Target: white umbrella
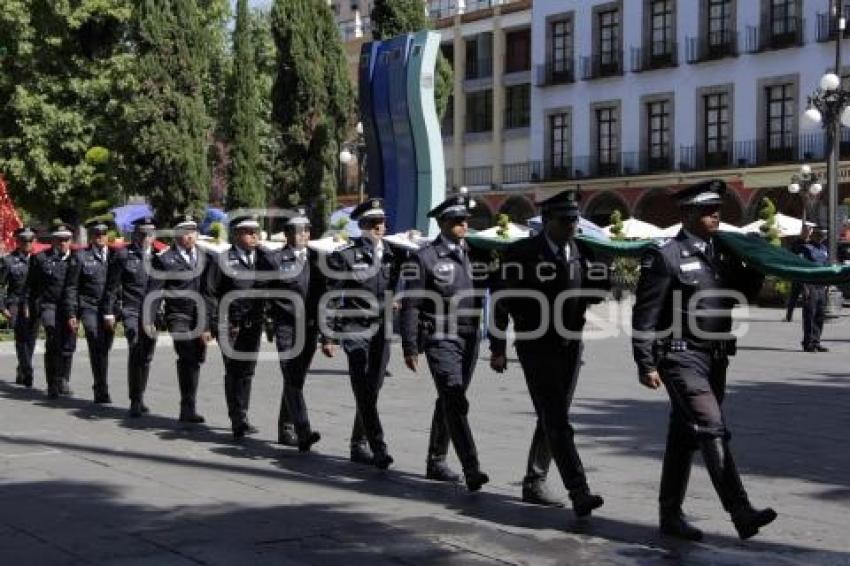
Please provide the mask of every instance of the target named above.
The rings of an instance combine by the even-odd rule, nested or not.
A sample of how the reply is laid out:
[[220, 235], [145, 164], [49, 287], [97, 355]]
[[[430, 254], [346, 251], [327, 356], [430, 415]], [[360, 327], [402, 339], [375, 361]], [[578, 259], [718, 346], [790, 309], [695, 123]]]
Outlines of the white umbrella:
[[[778, 212], [775, 216], [775, 226], [781, 238], [782, 237], [795, 236], [799, 235], [802, 229], [802, 220]], [[747, 233], [761, 233], [760, 227], [764, 224], [764, 220], [758, 220], [741, 228], [741, 231]], [[808, 221], [806, 224], [810, 226], [815, 225]]]
[[[667, 237], [671, 238], [676, 236], [681, 230], [683, 224], [679, 223], [662, 230], [663, 237]], [[739, 233], [744, 233], [744, 229], [727, 223], [721, 222], [719, 229], [721, 231]]]
[[[509, 221], [507, 228], [507, 237], [510, 239], [518, 239], [528, 237], [530, 232], [529, 228], [510, 222]], [[476, 236], [487, 238], [501, 238], [502, 236], [499, 232], [502, 228], [495, 226], [481, 231], [475, 232]]]
[[[648, 239], [664, 237], [662, 229], [650, 223], [633, 218], [629, 218], [623, 222], [622, 236], [628, 239]], [[610, 237], [612, 236], [611, 229], [613, 225], [604, 228], [605, 233]]]

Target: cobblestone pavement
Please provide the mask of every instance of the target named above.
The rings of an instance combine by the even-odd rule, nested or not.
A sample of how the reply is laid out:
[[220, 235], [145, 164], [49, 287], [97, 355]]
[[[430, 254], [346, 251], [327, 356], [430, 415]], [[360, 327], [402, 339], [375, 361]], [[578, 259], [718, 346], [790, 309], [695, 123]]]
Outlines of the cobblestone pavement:
[[[282, 379], [274, 362], [262, 362], [255, 382], [251, 414], [261, 433], [240, 444], [232, 443], [223, 398], [222, 364], [217, 347], [210, 350], [200, 390], [199, 407], [208, 426], [188, 430], [177, 423], [178, 402], [173, 350], [164, 339], [157, 350], [148, 399], [153, 414], [137, 421], [126, 419], [126, 348], [120, 339], [112, 356], [112, 407], [91, 404], [91, 377], [84, 345], [81, 341], [72, 379], [75, 396], [52, 404], [45, 399], [41, 354], [38, 358], [36, 389], [15, 387], [13, 344], [0, 344], [0, 564], [329, 564], [333, 563], [544, 564], [850, 564], [850, 441], [850, 318], [828, 323], [824, 343], [833, 351], [815, 355], [799, 351], [800, 323], [782, 323], [779, 310], [754, 310], [746, 320], [750, 328], [730, 369], [727, 415], [744, 480], [755, 505], [776, 507], [780, 518], [751, 541], [739, 542], [701, 467], [693, 474], [686, 511], [708, 535], [702, 544], [677, 543], [657, 536], [656, 500], [666, 421], [667, 396], [638, 386], [626, 336], [590, 341], [573, 411], [579, 445], [593, 487], [607, 502], [589, 521], [577, 522], [569, 510], [536, 508], [520, 503], [520, 482], [535, 419], [517, 362], [512, 360], [507, 374], [495, 375], [487, 366], [485, 345], [471, 391], [471, 420], [484, 468], [493, 481], [477, 494], [468, 494], [463, 487], [426, 482], [423, 475], [434, 389], [427, 374], [406, 371], [396, 347], [380, 405], [394, 466], [388, 473], [349, 463], [347, 449], [354, 408], [342, 353], [330, 361], [318, 355], [306, 387], [311, 419], [324, 438], [308, 456], [274, 444]], [[604, 304], [593, 313], [611, 320]], [[554, 473], [549, 486], [564, 494]]]

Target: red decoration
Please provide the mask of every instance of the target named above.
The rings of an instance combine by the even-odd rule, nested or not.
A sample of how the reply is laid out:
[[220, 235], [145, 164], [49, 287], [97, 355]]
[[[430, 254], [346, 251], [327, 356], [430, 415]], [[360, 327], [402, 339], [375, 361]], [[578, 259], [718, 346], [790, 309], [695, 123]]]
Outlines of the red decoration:
[[15, 240], [14, 233], [17, 229], [22, 227], [22, 223], [19, 217], [12, 201], [7, 192], [7, 186], [2, 175], [0, 175], [0, 246], [2, 246], [4, 251], [10, 252], [15, 249]]

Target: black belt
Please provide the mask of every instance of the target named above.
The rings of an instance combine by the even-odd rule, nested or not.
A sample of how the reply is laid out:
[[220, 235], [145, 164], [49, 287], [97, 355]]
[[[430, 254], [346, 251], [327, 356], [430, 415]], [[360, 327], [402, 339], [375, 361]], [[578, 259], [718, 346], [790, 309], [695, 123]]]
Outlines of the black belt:
[[656, 342], [656, 347], [659, 352], [663, 354], [674, 352], [696, 351], [710, 354], [715, 357], [730, 356], [735, 356], [737, 349], [737, 339], [706, 341], [701, 342], [693, 340], [675, 339], [668, 339]]

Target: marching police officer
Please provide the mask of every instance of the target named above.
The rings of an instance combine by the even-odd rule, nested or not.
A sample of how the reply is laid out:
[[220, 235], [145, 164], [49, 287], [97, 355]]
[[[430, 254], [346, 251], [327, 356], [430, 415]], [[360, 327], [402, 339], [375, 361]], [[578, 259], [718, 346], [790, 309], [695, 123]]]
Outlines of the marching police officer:
[[69, 317], [72, 313], [67, 312], [63, 299], [68, 272], [73, 270], [78, 259], [71, 253], [72, 230], [65, 224], [54, 225], [51, 234], [52, 244], [51, 248], [33, 256], [27, 279], [25, 298], [27, 302], [28, 314], [39, 319], [46, 332], [45, 353], [45, 368], [47, 380], [47, 393], [49, 398], [56, 398], [60, 395], [72, 395], [69, 383], [77, 336], [76, 331], [69, 325]]
[[[311, 427], [303, 391], [307, 373], [316, 350], [319, 337], [319, 302], [326, 289], [326, 280], [317, 262], [317, 253], [307, 247], [310, 237], [310, 221], [301, 210], [288, 220], [284, 228], [287, 244], [279, 251], [263, 254], [258, 269], [275, 275], [268, 278], [265, 287], [274, 292], [286, 291], [298, 297], [297, 301], [290, 296], [270, 296], [268, 300], [268, 314], [270, 321], [270, 340], [274, 340], [280, 357], [280, 366], [284, 382], [278, 422], [278, 441], [285, 445], [297, 446], [301, 452], [306, 452], [321, 439], [320, 433]], [[323, 338], [323, 350], [327, 356], [333, 356], [333, 344]], [[295, 350], [299, 337], [303, 337], [299, 350]]]
[[181, 400], [180, 421], [188, 423], [202, 423], [206, 420], [196, 411], [196, 398], [201, 366], [205, 360], [207, 345], [212, 338], [208, 325], [209, 321], [207, 314], [209, 307], [201, 294], [204, 272], [208, 262], [216, 260], [197, 247], [197, 222], [190, 214], [177, 215], [174, 225], [175, 243], [167, 250], [152, 258], [152, 271], [148, 281], [148, 292], [160, 295], [152, 301], [150, 312], [146, 313], [146, 331], [152, 334], [156, 331], [151, 327], [154, 314], [159, 310], [160, 304], [164, 302], [165, 323], [173, 338]]
[[731, 333], [732, 322], [731, 309], [741, 296], [753, 297], [761, 286], [764, 277], [723, 249], [713, 236], [719, 228], [721, 206], [727, 185], [721, 180], [712, 180], [683, 189], [675, 196], [682, 210], [683, 228], [677, 236], [644, 256], [633, 312], [633, 350], [641, 384], [653, 389], [665, 385], [671, 401], [671, 412], [659, 495], [660, 529], [662, 533], [685, 539], [700, 540], [703, 533], [685, 521], [681, 509], [687, 487], [693, 451], [699, 449], [712, 482], [724, 508], [729, 512], [740, 538], [749, 538], [777, 517], [772, 509], [756, 510], [751, 505], [732, 457], [729, 430], [721, 408], [724, 397], [728, 356], [735, 354], [735, 340]]
[[89, 247], [76, 252], [76, 260], [69, 271], [63, 297], [71, 328], [75, 333], [81, 320], [84, 329], [88, 348], [93, 379], [94, 402], [100, 404], [111, 403], [108, 387], [108, 360], [114, 336], [113, 329], [104, 323], [100, 310], [105, 290], [110, 252], [107, 245], [109, 225], [103, 221], [95, 220], [86, 224], [91, 242]]
[[471, 491], [477, 491], [490, 480], [480, 469], [476, 448], [467, 417], [469, 405], [466, 395], [478, 356], [481, 294], [476, 292], [468, 249], [464, 239], [467, 231], [467, 220], [474, 202], [465, 194], [450, 197], [429, 212], [428, 216], [437, 219], [442, 234], [415, 253], [403, 271], [405, 292], [430, 292], [434, 298], [405, 295], [402, 301], [400, 325], [405, 364], [413, 371], [417, 370], [419, 353], [424, 351], [438, 394], [432, 421], [427, 468], [427, 478], [443, 481], [454, 481], [458, 478], [445, 464], [449, 436], [463, 467], [467, 487]]
[[[802, 288], [803, 302], [803, 338], [802, 345], [805, 352], [827, 352], [828, 348], [821, 345], [820, 341], [824, 323], [828, 286], [816, 284], [803, 284]], [[799, 255], [804, 258], [819, 265], [829, 265], [829, 255], [828, 248], [824, 240], [826, 236], [822, 227], [815, 227], [812, 232], [810, 240], [801, 245]]]
[[401, 259], [382, 239], [386, 231], [386, 219], [381, 199], [375, 198], [363, 202], [352, 211], [351, 218], [357, 221], [362, 236], [353, 239], [351, 244], [328, 256], [329, 276], [329, 287], [335, 290], [366, 292], [370, 299], [346, 293], [335, 305], [350, 311], [356, 311], [336, 320], [336, 329], [347, 335], [340, 342], [347, 356], [351, 383], [357, 407], [351, 438], [351, 461], [372, 464], [381, 469], [387, 469], [393, 462], [393, 458], [388, 454], [377, 405], [390, 355], [390, 347], [384, 315], [388, 306], [392, 306], [392, 296], [397, 286]]
[[238, 440], [257, 431], [248, 418], [252, 381], [254, 376], [263, 328], [264, 308], [262, 297], [234, 297], [225, 311], [218, 305], [230, 295], [259, 288], [260, 282], [256, 275], [259, 258], [264, 252], [258, 248], [260, 224], [256, 216], [233, 217], [230, 222], [233, 233], [233, 243], [229, 249], [218, 255], [208, 267], [204, 289], [209, 306], [209, 326], [217, 337], [221, 346], [225, 372], [224, 380], [226, 401], [234, 438]]
[[[578, 517], [585, 516], [603, 504], [602, 498], [590, 492], [584, 470], [574, 442], [574, 432], [569, 422], [569, 410], [577, 383], [583, 349], [582, 334], [587, 306], [602, 300], [609, 287], [606, 265], [596, 264], [593, 250], [574, 238], [579, 218], [578, 193], [568, 189], [540, 203], [544, 226], [540, 234], [514, 243], [503, 250], [501, 265], [494, 278], [494, 308], [496, 327], [504, 332], [509, 314], [513, 319], [516, 336], [515, 347], [538, 418], [529, 454], [527, 470], [523, 483], [522, 500], [532, 504], [560, 506], [561, 502], [550, 495], [544, 487], [550, 462], [554, 459]], [[501, 374], [507, 367], [506, 342], [503, 337], [490, 336], [491, 367]], [[528, 292], [545, 298], [545, 304], [524, 296], [516, 296], [516, 292]], [[527, 338], [522, 335], [542, 331], [542, 336]], [[499, 300], [499, 291], [512, 293]], [[567, 299], [559, 303], [559, 297]]]
[[16, 250], [0, 259], [0, 308], [14, 330], [15, 343], [18, 366], [16, 372], [16, 384], [32, 387], [33, 381], [33, 372], [32, 361], [38, 329], [38, 318], [30, 315], [24, 301], [27, 276], [31, 260], [35, 232], [29, 227], [23, 227], [15, 230]]
[[109, 264], [106, 284], [100, 311], [103, 315], [103, 322], [109, 332], [114, 332], [117, 316], [121, 318], [128, 347], [128, 359], [127, 376], [130, 402], [129, 417], [137, 418], [150, 411], [144, 403], [144, 397], [157, 340], [156, 334], [146, 332], [142, 325], [141, 314], [151, 268], [153, 253], [152, 245], [156, 228], [154, 219], [150, 217], [142, 217], [133, 222], [134, 229], [130, 245], [112, 252]]

